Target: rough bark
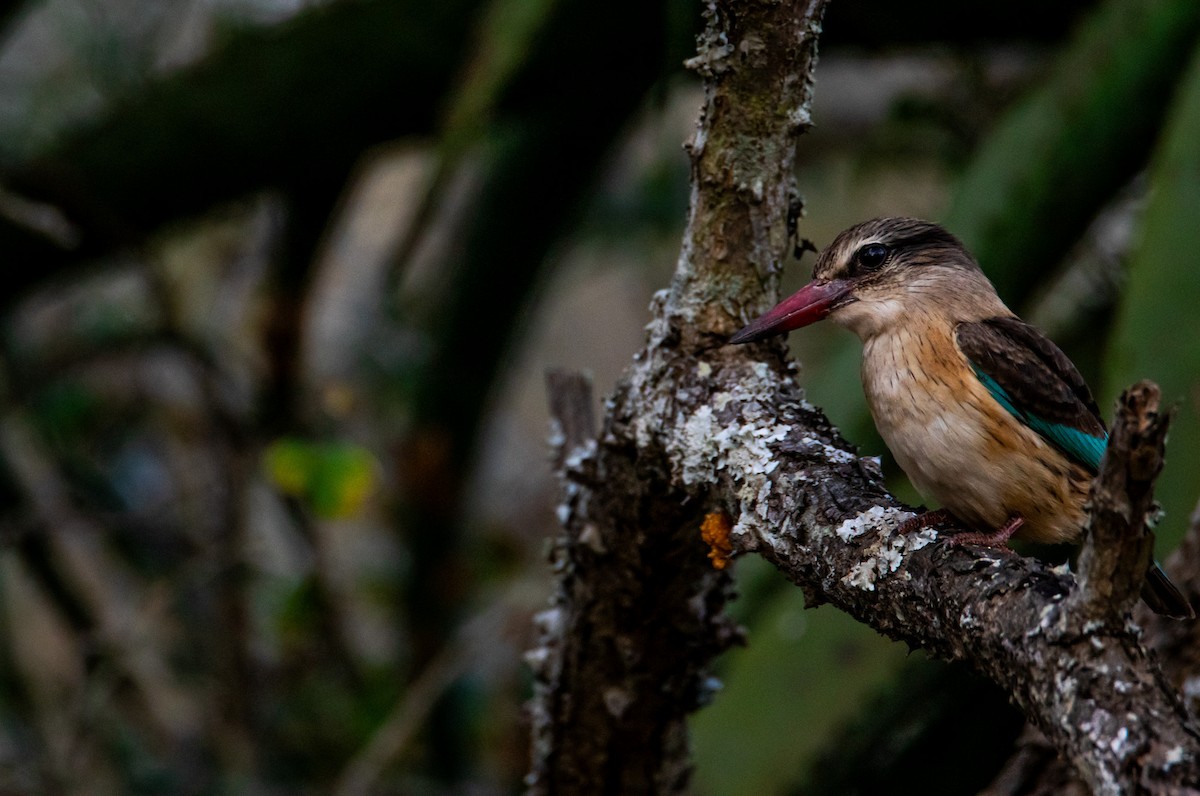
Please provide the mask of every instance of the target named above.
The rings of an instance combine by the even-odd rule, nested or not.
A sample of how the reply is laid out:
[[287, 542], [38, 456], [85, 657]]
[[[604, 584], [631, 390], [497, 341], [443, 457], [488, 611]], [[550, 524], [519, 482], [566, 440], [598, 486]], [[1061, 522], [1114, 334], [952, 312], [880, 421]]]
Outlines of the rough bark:
[[[708, 4], [708, 25], [693, 65], [706, 80], [705, 109], [690, 144], [693, 184], [689, 222], [671, 289], [656, 297], [647, 342], [609, 400], [600, 436], [561, 436], [565, 534], [552, 556], [560, 587], [553, 607], [540, 617], [540, 645], [529, 654], [536, 674], [532, 792], [677, 792], [686, 789], [688, 767], [683, 718], [706, 698], [706, 665], [739, 634], [720, 614], [728, 583], [706, 560], [700, 538], [701, 516], [718, 564], [739, 553], [759, 552], [804, 590], [810, 603], [831, 602], [880, 632], [947, 659], [967, 661], [1006, 690], [1096, 793], [1179, 792], [1200, 779], [1200, 744], [1181, 701], [1143, 645], [1127, 610], [1129, 583], [1118, 584], [1110, 601], [1095, 577], [1081, 586], [1073, 575], [1010, 552], [947, 545], [931, 529], [899, 535], [895, 529], [913, 513], [885, 491], [877, 460], [861, 459], [797, 387], [780, 349], [771, 343], [735, 350], [722, 345], [727, 334], [773, 301], [779, 263], [792, 239], [789, 221], [798, 209], [791, 175], [794, 140], [806, 127], [822, 0], [726, 2]], [[1119, 468], [1150, 472], [1166, 425], [1148, 422], [1154, 402], [1130, 399], [1122, 403], [1094, 504], [1126, 506], [1125, 525], [1142, 533], [1143, 500], [1106, 492], [1129, 487]], [[1111, 512], [1095, 511], [1091, 523], [1096, 539], [1123, 538]], [[1088, 549], [1083, 559], [1104, 567], [1105, 553]], [[1138, 564], [1112, 563], [1120, 573]]]
[[[739, 631], [720, 614], [728, 593], [728, 576], [712, 568], [698, 535], [707, 483], [681, 475], [665, 428], [652, 425], [685, 405], [696, 408], [711, 374], [694, 355], [721, 342], [743, 316], [764, 308], [763, 279], [774, 285], [780, 256], [789, 242], [788, 217], [796, 199], [791, 174], [795, 138], [808, 123], [812, 63], [824, 0], [710, 4], [709, 23], [692, 66], [706, 78], [705, 118], [688, 146], [694, 171], [690, 218], [673, 290], [658, 297], [650, 341], [610, 401], [599, 439], [562, 439], [566, 498], [560, 510], [567, 532], [552, 555], [560, 583], [555, 605], [540, 617], [541, 642], [529, 657], [538, 680], [533, 709], [534, 757], [530, 785], [533, 793], [615, 793], [682, 792], [690, 775], [684, 717], [708, 697], [708, 661], [739, 637]], [[688, 396], [675, 396], [672, 384], [696, 386]], [[773, 368], [783, 368], [777, 348]]]
[[[1086, 794], [1088, 790], [1074, 767], [1056, 754], [1056, 750], [1036, 728], [1027, 727], [1015, 753], [989, 787], [982, 792], [987, 796], [1037, 796], [1041, 794]], [[1162, 663], [1163, 673], [1173, 687], [1183, 695], [1189, 714], [1194, 717], [1200, 712], [1200, 640], [1200, 623], [1180, 621], [1154, 614], [1145, 603], [1135, 607], [1135, 619], [1145, 631], [1145, 644], [1152, 649]], [[1172, 579], [1191, 603], [1200, 602], [1200, 505], [1192, 515], [1189, 529], [1179, 548], [1165, 564]]]
[[1153, 501], [1153, 484], [1162, 469], [1166, 434], [1171, 413], [1159, 413], [1160, 390], [1153, 382], [1142, 381], [1127, 390], [1121, 397], [1108, 455], [1100, 474], [1093, 484], [1090, 497], [1090, 544], [1085, 546], [1079, 558], [1078, 569], [1082, 587], [1073, 597], [1072, 609], [1101, 622], [1114, 612], [1122, 614], [1129, 612], [1137, 602], [1153, 552], [1153, 536], [1145, 527], [1146, 520], [1156, 510]]

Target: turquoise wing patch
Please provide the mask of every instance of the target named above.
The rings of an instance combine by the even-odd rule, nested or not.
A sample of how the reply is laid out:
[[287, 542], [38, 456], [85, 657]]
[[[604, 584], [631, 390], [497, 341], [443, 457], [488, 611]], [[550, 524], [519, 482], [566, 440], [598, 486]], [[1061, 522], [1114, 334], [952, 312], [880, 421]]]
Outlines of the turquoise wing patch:
[[1094, 472], [1098, 471], [1107, 442], [1107, 434], [1098, 437], [1062, 424], [1048, 422], [1036, 416], [1018, 409], [1005, 389], [990, 376], [971, 363], [973, 371], [988, 391], [1005, 410], [1031, 428], [1068, 455]]

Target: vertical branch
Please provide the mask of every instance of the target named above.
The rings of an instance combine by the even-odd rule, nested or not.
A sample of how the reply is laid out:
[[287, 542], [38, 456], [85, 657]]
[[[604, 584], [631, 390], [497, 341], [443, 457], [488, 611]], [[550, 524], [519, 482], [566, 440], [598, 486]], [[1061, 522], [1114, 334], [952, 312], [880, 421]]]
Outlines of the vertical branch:
[[699, 538], [697, 509], [662, 476], [642, 472], [636, 449], [624, 445], [610, 446], [580, 435], [591, 395], [582, 378], [550, 378], [551, 403], [560, 413], [554, 421], [562, 433], [563, 516], [566, 532], [551, 555], [560, 582], [553, 606], [538, 616], [539, 646], [526, 655], [536, 677], [533, 703], [533, 768], [529, 778], [531, 793], [677, 793], [686, 791], [690, 774], [685, 717], [705, 700], [711, 689], [707, 667], [712, 658], [737, 638], [736, 628], [721, 614], [730, 580], [710, 566]]
[[[529, 782], [532, 793], [677, 793], [687, 790], [690, 773], [685, 717], [711, 697], [710, 661], [740, 637], [740, 630], [722, 614], [730, 583], [728, 575], [712, 569], [699, 533], [708, 493], [668, 449], [670, 425], [681, 407], [701, 397], [686, 390], [715, 367], [698, 359], [770, 298], [799, 206], [792, 176], [796, 138], [807, 128], [812, 73], [824, 0], [723, 0], [709, 4], [698, 55], [688, 63], [705, 78], [705, 108], [688, 147], [692, 162], [692, 190], [688, 224], [671, 290], [658, 297], [646, 349], [638, 354], [610, 400], [599, 439], [573, 440], [560, 456], [564, 500], [558, 511], [566, 530], [551, 556], [559, 586], [551, 608], [539, 615], [539, 645], [527, 655], [537, 679], [533, 701], [533, 762]], [[585, 402], [576, 379], [551, 378], [551, 403], [564, 440], [581, 425], [573, 408]]]
[[1093, 483], [1090, 498], [1089, 533], [1079, 557], [1079, 579], [1082, 587], [1073, 599], [1074, 610], [1081, 611], [1098, 620], [1125, 616], [1137, 602], [1153, 552], [1153, 535], [1146, 529], [1146, 518], [1153, 510], [1153, 483], [1162, 468], [1170, 413], [1159, 413], [1160, 389], [1151, 381], [1141, 381], [1124, 392], [1118, 401], [1117, 414], [1100, 474]]
[[692, 188], [690, 212], [682, 250], [666, 306], [666, 317], [689, 338], [693, 332], [719, 336], [719, 342], [765, 308], [777, 289], [780, 264], [802, 207], [793, 177], [796, 141], [811, 125], [810, 110], [817, 41], [826, 0], [793, 0], [779, 4], [760, 2], [709, 4], [707, 28], [700, 38], [698, 55], [687, 63], [705, 78], [705, 103], [698, 126], [686, 146], [692, 161]]

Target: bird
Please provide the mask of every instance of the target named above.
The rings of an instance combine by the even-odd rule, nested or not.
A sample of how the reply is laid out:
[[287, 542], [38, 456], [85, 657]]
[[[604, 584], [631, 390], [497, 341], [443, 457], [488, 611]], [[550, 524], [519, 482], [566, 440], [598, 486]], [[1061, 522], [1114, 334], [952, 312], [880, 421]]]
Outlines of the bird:
[[[1071, 360], [1040, 330], [1021, 319], [1006, 306], [974, 257], [957, 237], [938, 224], [918, 219], [891, 217], [864, 221], [841, 232], [818, 256], [810, 283], [731, 336], [730, 343], [749, 343], [828, 319], [858, 335], [863, 344], [861, 380], [875, 426], [898, 464], [924, 499], [943, 506], [908, 521], [904, 530], [941, 525], [953, 520], [969, 529], [952, 536], [954, 543], [1006, 547], [1011, 538], [1045, 544], [1078, 543], [1086, 519], [1085, 501], [1107, 444], [1107, 429], [1089, 387]], [[1155, 561], [1151, 563], [1142, 591], [1143, 598], [1155, 612], [1179, 618], [1195, 618], [1193, 607]]]

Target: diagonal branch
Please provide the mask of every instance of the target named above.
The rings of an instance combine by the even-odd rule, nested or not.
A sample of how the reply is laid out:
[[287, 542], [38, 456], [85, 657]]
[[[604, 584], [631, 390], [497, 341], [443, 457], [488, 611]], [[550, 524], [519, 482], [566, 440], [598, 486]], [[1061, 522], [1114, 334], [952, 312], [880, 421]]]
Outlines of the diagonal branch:
[[[1072, 576], [1011, 553], [945, 546], [929, 531], [897, 536], [895, 526], [909, 515], [882, 492], [870, 465], [852, 456], [836, 438], [817, 433], [795, 388], [732, 371], [728, 391], [735, 396], [718, 415], [718, 435], [737, 427], [743, 445], [757, 439], [778, 440], [762, 452], [774, 469], [758, 476], [755, 465], [718, 452], [709, 460], [716, 475], [714, 492], [740, 495], [725, 507], [738, 521], [734, 529], [735, 550], [761, 552], [816, 601], [830, 602], [883, 633], [944, 658], [967, 661], [1006, 690], [1097, 793], [1115, 793], [1162, 790], [1198, 780], [1198, 736], [1176, 694], [1140, 641], [1140, 632], [1117, 602], [1098, 620], [1090, 594], [1080, 603], [1081, 590]], [[1140, 448], [1110, 448], [1106, 469], [1129, 467]], [[1126, 424], [1146, 424], [1144, 413], [1121, 413], [1113, 436], [1120, 440]], [[693, 410], [691, 419], [715, 416], [703, 403]], [[1138, 564], [1120, 567], [1145, 574], [1145, 558]]]
[[[1041, 794], [1085, 793], [1077, 771], [1062, 758], [1055, 759], [1055, 751], [1035, 728], [1027, 728], [1013, 755], [993, 782], [984, 792], [991, 796], [1009, 796]], [[1179, 621], [1153, 612], [1146, 603], [1136, 606], [1135, 618], [1145, 631], [1143, 644], [1152, 649], [1162, 663], [1163, 673], [1173, 686], [1181, 691], [1191, 716], [1200, 714], [1200, 694], [1195, 687], [1200, 670], [1200, 623]], [[1189, 528], [1179, 547], [1167, 562], [1167, 571], [1187, 601], [1194, 603], [1200, 598], [1200, 506], [1191, 516]]]

